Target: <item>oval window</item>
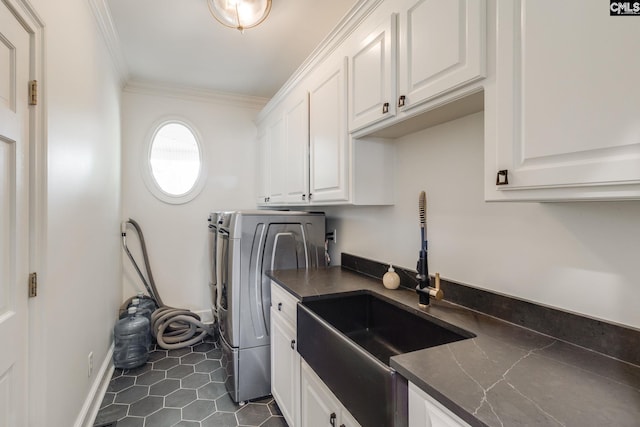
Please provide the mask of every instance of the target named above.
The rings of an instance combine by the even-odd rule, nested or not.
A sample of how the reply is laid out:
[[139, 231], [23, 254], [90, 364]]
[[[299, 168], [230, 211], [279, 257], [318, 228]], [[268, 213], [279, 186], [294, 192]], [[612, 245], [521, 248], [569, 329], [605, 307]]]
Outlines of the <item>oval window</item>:
[[148, 150], [147, 169], [153, 182], [152, 193], [162, 200], [171, 203], [184, 203], [194, 198], [199, 192], [203, 167], [201, 149], [195, 134], [189, 127], [182, 123], [173, 121], [161, 124], [152, 136]]

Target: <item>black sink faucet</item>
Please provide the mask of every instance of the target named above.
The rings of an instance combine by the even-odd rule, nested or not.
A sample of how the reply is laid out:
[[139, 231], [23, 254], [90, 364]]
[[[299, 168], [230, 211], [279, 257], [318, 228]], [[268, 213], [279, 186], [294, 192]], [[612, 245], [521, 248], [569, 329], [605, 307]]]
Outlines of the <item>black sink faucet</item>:
[[417, 263], [417, 273], [416, 278], [418, 282], [416, 289], [419, 296], [419, 304], [424, 306], [429, 305], [429, 297], [428, 290], [431, 284], [431, 280], [428, 271], [428, 267], [426, 245], [426, 241], [419, 253], [419, 257]]
[[416, 278], [418, 282], [416, 289], [419, 296], [419, 305], [423, 307], [429, 305], [430, 297], [439, 300], [443, 298], [443, 293], [440, 286], [439, 274], [436, 273], [436, 287], [431, 287], [431, 280], [428, 272], [427, 251], [426, 226], [426, 195], [423, 190], [419, 196], [419, 214], [420, 220], [421, 242], [419, 256], [417, 264], [417, 274]]
[[431, 281], [428, 273], [423, 275], [420, 272], [420, 260], [418, 263], [418, 270], [419, 272], [417, 276], [418, 281], [418, 285], [416, 287], [416, 291], [419, 296], [419, 304], [421, 307], [425, 307], [429, 305], [431, 298], [438, 300], [443, 300], [444, 294], [440, 286], [440, 277], [439, 273], [435, 273], [435, 285], [433, 288], [431, 285]]
[[435, 286], [431, 287], [431, 277], [429, 276], [428, 269], [426, 243], [425, 241], [422, 249], [420, 250], [419, 257], [417, 264], [417, 273], [416, 277], [418, 284], [416, 287], [416, 291], [419, 296], [419, 305], [422, 307], [428, 306], [431, 298], [438, 300], [443, 299], [444, 294], [440, 287], [440, 277], [439, 273], [435, 273]]

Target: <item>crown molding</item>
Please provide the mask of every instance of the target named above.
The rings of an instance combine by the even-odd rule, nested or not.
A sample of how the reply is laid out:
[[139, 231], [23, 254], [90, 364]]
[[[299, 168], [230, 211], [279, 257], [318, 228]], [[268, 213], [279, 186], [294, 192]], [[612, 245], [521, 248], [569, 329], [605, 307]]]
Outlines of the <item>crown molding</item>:
[[286, 97], [303, 78], [340, 46], [359, 25], [368, 16], [385, 0], [359, 0], [344, 17], [340, 20], [329, 34], [325, 37], [291, 76], [275, 94], [260, 113], [256, 121], [259, 122], [273, 110], [274, 110], [280, 101]]
[[88, 0], [90, 6], [94, 16], [99, 30], [106, 44], [112, 59], [112, 62], [117, 73], [122, 87], [124, 87], [129, 77], [129, 73], [119, 39], [118, 34], [113, 22], [107, 0]]
[[158, 96], [171, 97], [186, 100], [218, 104], [226, 106], [231, 106], [261, 110], [268, 102], [267, 98], [234, 94], [199, 88], [179, 86], [146, 81], [129, 80], [126, 84], [123, 90], [124, 92]]

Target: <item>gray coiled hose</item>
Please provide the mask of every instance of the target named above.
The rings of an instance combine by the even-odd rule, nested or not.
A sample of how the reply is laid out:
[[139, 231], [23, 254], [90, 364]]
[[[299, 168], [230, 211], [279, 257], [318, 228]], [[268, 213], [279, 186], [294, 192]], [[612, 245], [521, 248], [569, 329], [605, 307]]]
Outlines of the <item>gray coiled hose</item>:
[[[138, 223], [132, 219], [122, 222], [121, 228], [122, 244], [123, 248], [143, 283], [150, 297], [155, 301], [157, 308], [151, 315], [151, 333], [163, 349], [177, 349], [192, 345], [200, 341], [208, 334], [212, 334], [212, 328], [203, 323], [197, 314], [185, 309], [169, 307], [164, 304], [156, 287], [150, 267], [147, 250], [142, 231]], [[129, 224], [133, 227], [138, 235], [142, 251], [143, 259], [148, 282], [128, 248], [126, 242], [126, 231]], [[129, 300], [123, 304], [128, 305]]]

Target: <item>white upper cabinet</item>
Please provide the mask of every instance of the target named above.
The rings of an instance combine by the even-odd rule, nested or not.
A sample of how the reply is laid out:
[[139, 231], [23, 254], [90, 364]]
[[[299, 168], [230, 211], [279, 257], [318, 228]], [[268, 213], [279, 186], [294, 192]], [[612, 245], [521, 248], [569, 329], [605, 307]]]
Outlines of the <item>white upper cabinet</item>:
[[258, 205], [279, 205], [306, 202], [308, 190], [308, 156], [309, 138], [308, 115], [308, 96], [306, 91], [298, 91], [290, 95], [284, 103], [264, 120], [259, 127], [257, 170], [257, 199]]
[[399, 18], [399, 88], [398, 107], [402, 110], [407, 110], [462, 86], [483, 78], [486, 72], [486, 6], [484, 0], [403, 0]]
[[351, 204], [366, 205], [387, 205], [393, 203], [394, 144], [382, 138], [352, 139], [347, 130], [347, 59], [342, 52], [335, 52], [314, 70], [268, 114], [260, 121], [258, 145], [258, 206]]
[[309, 189], [309, 110], [308, 93], [304, 90], [290, 97], [284, 111], [285, 138], [286, 152], [286, 161], [278, 166], [285, 174], [285, 203], [306, 203]]
[[[382, 2], [357, 28], [346, 43], [349, 59], [349, 131], [356, 136], [394, 134], [395, 130], [385, 131], [390, 125], [401, 123], [481, 91], [480, 81], [486, 76], [486, 0], [388, 0]], [[452, 104], [446, 114], [448, 120], [471, 113], [470, 109], [477, 111], [478, 102], [474, 101], [464, 105]], [[417, 130], [423, 124], [436, 119], [423, 117], [405, 128]], [[402, 126], [398, 126], [400, 136], [404, 131]]]
[[350, 49], [351, 53], [349, 57], [349, 130], [352, 132], [396, 114], [396, 86], [397, 14], [391, 14], [383, 17], [382, 22], [371, 31], [370, 25], [365, 24], [351, 37], [353, 45]]
[[268, 202], [273, 203], [282, 203], [285, 199], [285, 169], [281, 166], [286, 163], [286, 157], [285, 126], [284, 118], [278, 115], [275, 120], [269, 124], [267, 130], [268, 144], [270, 152], [268, 169], [269, 173], [269, 191]]
[[346, 60], [339, 58], [325, 62], [313, 75], [309, 85], [309, 135], [310, 157], [310, 195], [312, 203], [321, 202], [347, 201], [349, 197], [349, 154], [348, 135], [346, 125]]
[[270, 192], [269, 178], [270, 176], [270, 152], [268, 144], [268, 136], [265, 130], [258, 134], [257, 143], [256, 174], [256, 195], [257, 199], [256, 201], [258, 205], [263, 205], [267, 203]]
[[640, 86], [637, 82], [640, 75], [640, 55], [636, 54], [640, 35], [640, 21], [631, 17], [609, 17], [608, 9], [598, 1], [571, 0], [499, 1], [496, 13], [495, 77], [490, 79], [485, 91], [485, 195], [487, 200], [527, 200], [532, 201], [573, 200], [608, 200], [640, 198]]

